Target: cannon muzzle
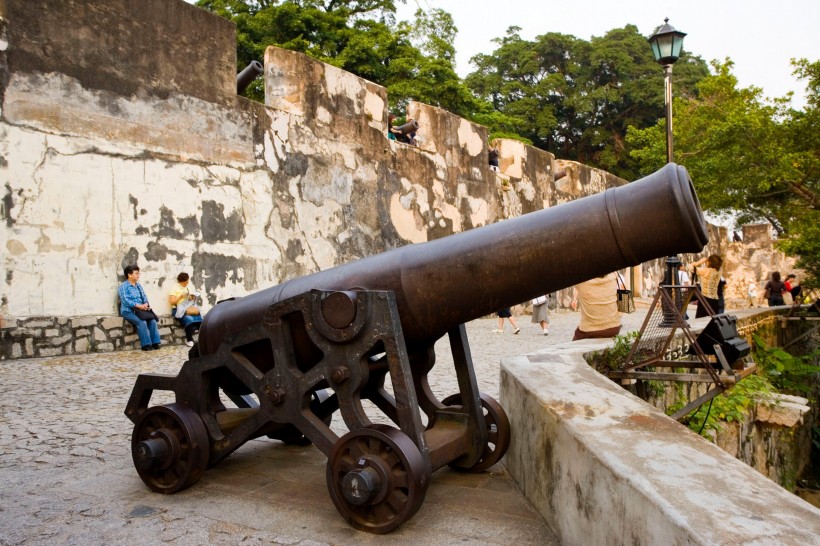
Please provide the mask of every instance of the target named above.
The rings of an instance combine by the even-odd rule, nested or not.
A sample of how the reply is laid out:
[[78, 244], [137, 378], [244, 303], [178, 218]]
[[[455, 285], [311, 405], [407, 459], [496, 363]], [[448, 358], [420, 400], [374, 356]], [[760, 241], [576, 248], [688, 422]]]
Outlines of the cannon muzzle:
[[256, 60], [249, 62], [247, 67], [242, 70], [237, 76], [237, 94], [244, 92], [247, 88], [257, 77], [263, 73], [263, 64]]
[[396, 297], [403, 334], [408, 345], [438, 339], [455, 326], [543, 294], [565, 288], [606, 273], [675, 253], [700, 252], [708, 240], [706, 226], [694, 188], [685, 167], [670, 164], [640, 180], [571, 202], [428, 242], [409, 245], [289, 281], [248, 296], [222, 303], [211, 310], [204, 319], [199, 336], [199, 354], [215, 352], [225, 336], [261, 322], [271, 304], [314, 289], [342, 291], [357, 289], [394, 291]]
[[394, 130], [399, 132], [402, 135], [408, 135], [418, 130], [419, 126], [418, 122], [414, 120], [411, 120], [400, 126], [395, 127]]

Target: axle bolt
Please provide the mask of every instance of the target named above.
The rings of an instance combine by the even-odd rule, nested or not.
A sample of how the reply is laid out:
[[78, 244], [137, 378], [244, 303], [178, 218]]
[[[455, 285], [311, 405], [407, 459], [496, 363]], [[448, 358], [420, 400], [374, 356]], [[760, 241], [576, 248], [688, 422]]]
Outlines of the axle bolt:
[[284, 400], [286, 393], [281, 387], [275, 387], [270, 390], [268, 394], [269, 398], [274, 405], [281, 404]]
[[332, 370], [331, 375], [332, 381], [338, 384], [343, 382], [350, 377], [350, 370], [347, 366], [339, 366]]

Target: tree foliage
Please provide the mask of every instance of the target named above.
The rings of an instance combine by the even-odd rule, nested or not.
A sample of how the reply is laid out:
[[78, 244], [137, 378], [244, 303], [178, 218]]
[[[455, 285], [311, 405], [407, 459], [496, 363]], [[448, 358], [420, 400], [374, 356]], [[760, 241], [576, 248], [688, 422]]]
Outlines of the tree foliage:
[[[510, 27], [504, 37], [493, 40], [498, 46], [492, 54], [480, 54], [471, 59], [478, 69], [466, 77], [466, 83], [477, 96], [490, 102], [497, 111], [518, 120], [513, 129], [539, 147], [566, 159], [572, 159], [608, 170], [626, 178], [634, 178], [638, 166], [627, 150], [624, 140], [628, 126], [649, 127], [663, 115], [663, 72], [655, 62], [646, 40], [632, 24], [587, 41], [559, 33], [546, 33], [531, 41], [522, 39], [518, 27]], [[694, 84], [708, 73], [705, 63], [699, 58], [684, 53], [677, 64], [681, 93], [695, 94]]]
[[[791, 94], [784, 98], [766, 99], [758, 87], [739, 88], [730, 60], [713, 64], [714, 73], [698, 83], [698, 96], [677, 98], [674, 104], [674, 125], [675, 160], [687, 168], [694, 182], [703, 208], [714, 213], [733, 215], [739, 223], [765, 220], [772, 224], [780, 237], [782, 250], [798, 257], [798, 265], [816, 278], [820, 272], [820, 208], [818, 180], [820, 169], [820, 62], [795, 61], [795, 75], [808, 82], [808, 103], [804, 111], [791, 108]], [[629, 130], [627, 141], [633, 149], [632, 154], [646, 174], [665, 163], [665, 122], [661, 121], [654, 127]]]
[[[340, 68], [386, 87], [393, 111], [399, 114], [411, 99], [441, 107], [468, 118], [485, 109], [459, 78], [454, 67], [455, 51], [452, 45], [457, 30], [449, 13], [435, 9], [426, 12], [419, 10], [413, 23], [395, 23], [395, 2], [391, 0], [361, 0], [357, 1], [321, 0], [200, 0], [197, 5], [233, 21], [237, 27], [237, 61], [240, 69], [252, 61], [262, 59], [267, 46], [272, 45], [304, 53], [318, 60]], [[261, 101], [264, 95], [261, 81], [257, 81], [245, 94]]]

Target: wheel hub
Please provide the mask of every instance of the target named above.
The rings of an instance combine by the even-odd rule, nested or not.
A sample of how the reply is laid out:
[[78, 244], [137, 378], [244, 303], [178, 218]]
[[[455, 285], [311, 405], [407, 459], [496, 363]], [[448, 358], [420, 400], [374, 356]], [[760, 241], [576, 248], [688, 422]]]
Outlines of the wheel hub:
[[382, 481], [377, 471], [371, 467], [366, 467], [355, 469], [345, 474], [342, 480], [342, 493], [346, 501], [355, 506], [361, 506], [368, 503], [376, 497], [382, 488]]

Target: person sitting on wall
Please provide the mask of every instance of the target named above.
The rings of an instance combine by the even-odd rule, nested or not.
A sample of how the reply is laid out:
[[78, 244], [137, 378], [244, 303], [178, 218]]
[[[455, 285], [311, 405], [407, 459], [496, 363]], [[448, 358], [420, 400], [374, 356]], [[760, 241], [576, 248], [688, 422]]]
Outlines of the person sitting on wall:
[[139, 267], [135, 265], [129, 265], [124, 268], [125, 281], [119, 287], [118, 291], [120, 302], [120, 315], [126, 320], [134, 325], [140, 340], [141, 347], [143, 351], [159, 349], [161, 340], [158, 328], [156, 315], [152, 310], [147, 297], [143, 288], [139, 283], [140, 271]]
[[388, 133], [387, 135], [389, 140], [393, 140], [396, 141], [397, 139], [394, 129], [394, 124], [396, 117], [394, 114], [389, 114], [388, 121]]
[[199, 308], [196, 304], [196, 299], [199, 295], [191, 283], [189, 275], [182, 271], [177, 277], [177, 283], [169, 294], [168, 301], [172, 307], [171, 311], [173, 316], [178, 320], [185, 330], [186, 340], [186, 344], [191, 348], [194, 344], [193, 335], [198, 331], [202, 320], [201, 312]]
[[488, 152], [489, 162], [489, 166], [495, 171], [499, 171], [499, 153], [498, 149], [494, 148], [490, 148]]
[[802, 292], [802, 286], [800, 286], [799, 282], [795, 274], [789, 274], [786, 279], [785, 284], [786, 290], [789, 291], [794, 301], [799, 301], [800, 296]]

